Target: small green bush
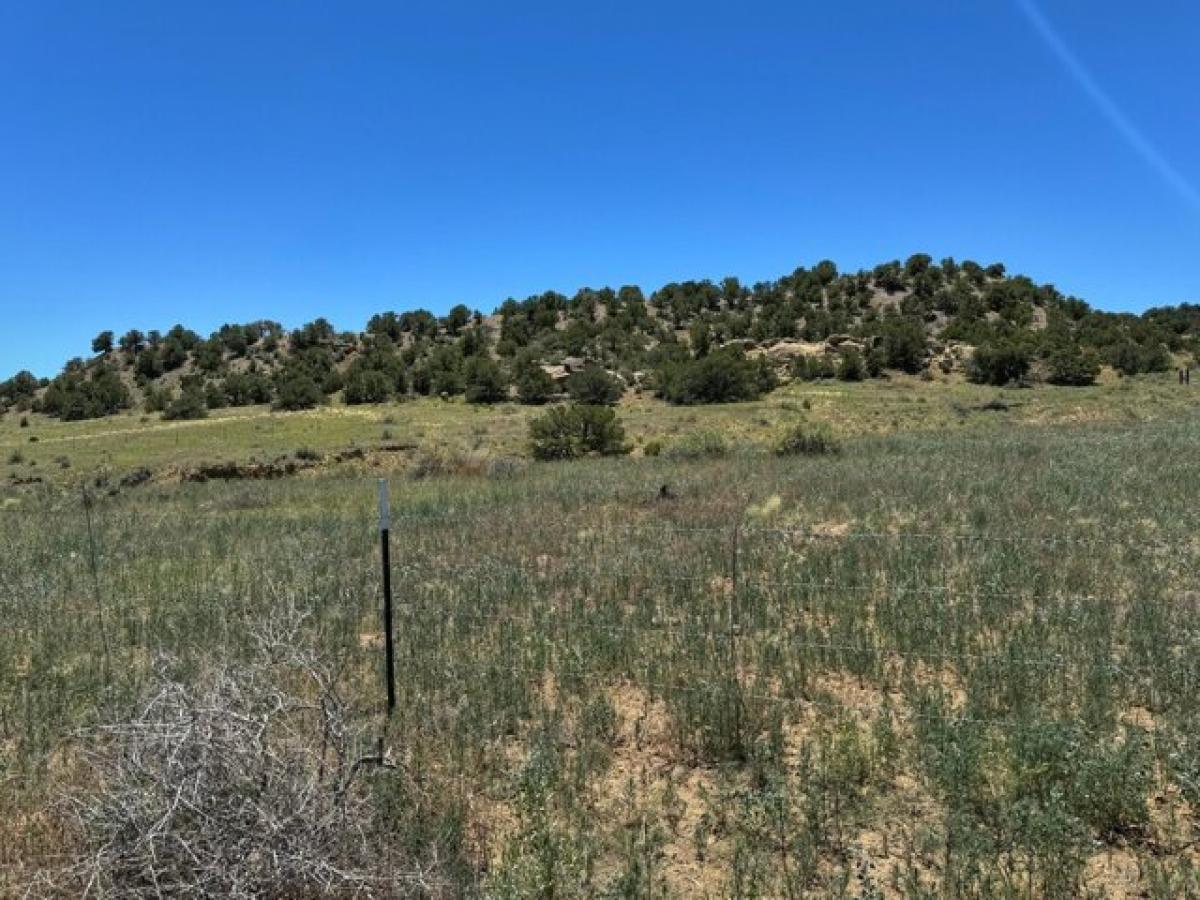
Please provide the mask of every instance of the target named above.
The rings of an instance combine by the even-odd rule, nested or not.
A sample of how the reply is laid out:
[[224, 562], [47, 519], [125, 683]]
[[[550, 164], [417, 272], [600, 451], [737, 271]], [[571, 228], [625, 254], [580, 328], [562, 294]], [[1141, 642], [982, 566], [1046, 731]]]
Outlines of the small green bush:
[[385, 402], [390, 398], [393, 392], [393, 382], [383, 372], [373, 369], [361, 369], [353, 372], [347, 377], [344, 392], [344, 400], [347, 405], [372, 404]]
[[658, 457], [662, 452], [663, 447], [661, 442], [657, 440], [653, 440], [648, 442], [647, 442], [643, 449], [643, 455], [647, 457]]
[[774, 449], [775, 455], [784, 456], [807, 455], [827, 455], [838, 454], [842, 451], [841, 444], [826, 426], [815, 426], [799, 423], [788, 428], [777, 440]]
[[311, 376], [302, 373], [290, 372], [283, 375], [276, 380], [276, 399], [274, 405], [276, 409], [290, 411], [313, 408], [323, 402], [324, 398], [321, 388]]
[[623, 386], [619, 380], [612, 376], [600, 366], [592, 365], [569, 376], [567, 380], [567, 391], [576, 403], [584, 405], [614, 405], [620, 398], [623, 392]]
[[1014, 342], [998, 341], [990, 344], [985, 344], [978, 347], [969, 367], [969, 377], [974, 382], [999, 386], [1023, 380], [1028, 373], [1030, 366], [1030, 354], [1026, 348]]
[[624, 430], [612, 409], [605, 406], [575, 404], [568, 406], [556, 406], [530, 422], [530, 443], [532, 455], [538, 460], [571, 459], [590, 454], [605, 456], [622, 454], [629, 451], [624, 442]]
[[208, 409], [203, 392], [197, 389], [186, 389], [166, 407], [163, 413], [163, 420], [192, 420], [205, 418], [208, 414]]
[[1049, 381], [1054, 384], [1072, 386], [1084, 386], [1093, 384], [1101, 368], [1099, 357], [1093, 350], [1080, 348], [1077, 344], [1067, 344], [1053, 351], [1048, 359]]
[[665, 363], [656, 373], [656, 393], [672, 404], [683, 405], [736, 402], [756, 399], [776, 386], [776, 377], [766, 358], [749, 359], [741, 350], [728, 349], [712, 353], [702, 358]]
[[850, 348], [843, 353], [838, 366], [837, 377], [844, 381], [862, 381], [867, 375], [866, 363], [862, 354], [856, 349]]
[[508, 384], [503, 372], [495, 361], [485, 356], [472, 356], [465, 361], [464, 369], [465, 398], [467, 402], [488, 404], [502, 401], [507, 398]]

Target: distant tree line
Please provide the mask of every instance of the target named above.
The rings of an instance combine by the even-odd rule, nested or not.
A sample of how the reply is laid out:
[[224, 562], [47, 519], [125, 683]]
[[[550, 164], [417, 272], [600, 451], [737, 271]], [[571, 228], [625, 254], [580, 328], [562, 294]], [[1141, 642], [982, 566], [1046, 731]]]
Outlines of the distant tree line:
[[[785, 378], [858, 381], [898, 372], [921, 374], [939, 363], [939, 353], [955, 343], [975, 348], [966, 371], [971, 379], [992, 385], [1040, 380], [1063, 385], [1089, 385], [1105, 364], [1126, 376], [1168, 370], [1175, 354], [1200, 354], [1200, 305], [1155, 308], [1142, 315], [1105, 313], [995, 264], [914, 255], [850, 274], [827, 260], [774, 280], [745, 285], [737, 279], [672, 282], [647, 295], [638, 286], [578, 290], [572, 297], [550, 291], [521, 300], [507, 299], [490, 318], [460, 304], [441, 317], [422, 309], [373, 315], [363, 333], [339, 332], [322, 317], [289, 332], [273, 321], [224, 325], [205, 338], [179, 324], [166, 331], [100, 332], [91, 343], [92, 359], [73, 359], [49, 382], [22, 371], [0, 385], [0, 407], [36, 411], [66, 419], [95, 418], [140, 405], [171, 418], [196, 418], [220, 407], [270, 404], [281, 410], [311, 409], [339, 393], [347, 404], [378, 403], [411, 396], [456, 397], [482, 404], [508, 400], [537, 405], [564, 395], [589, 408], [611, 405], [629, 388], [645, 389], [674, 404], [737, 402], [760, 396]], [[783, 342], [832, 348], [831, 352], [797, 352], [780, 358], [763, 352]]]

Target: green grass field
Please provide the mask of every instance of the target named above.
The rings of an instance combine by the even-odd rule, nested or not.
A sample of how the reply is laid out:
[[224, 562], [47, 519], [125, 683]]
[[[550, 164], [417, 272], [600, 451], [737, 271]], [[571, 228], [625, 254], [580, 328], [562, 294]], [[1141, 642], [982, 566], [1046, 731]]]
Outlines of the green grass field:
[[[30, 415], [24, 428], [17, 412], [0, 418], [0, 491], [6, 480], [40, 478], [54, 484], [72, 484], [100, 472], [116, 478], [145, 466], [168, 481], [181, 470], [214, 462], [266, 462], [303, 451], [329, 455], [354, 446], [367, 451], [400, 443], [434, 453], [522, 455], [526, 452], [527, 422], [539, 409], [517, 405], [473, 406], [460, 402], [422, 399], [396, 405], [350, 407], [339, 404], [299, 413], [274, 413], [265, 407], [218, 411], [202, 421], [169, 422], [135, 413], [85, 422], [64, 422]], [[618, 411], [635, 448], [655, 440], [667, 446], [696, 429], [718, 431], [734, 442], [769, 445], [781, 427], [799, 420], [828, 423], [841, 436], [877, 435], [911, 431], [968, 432], [1034, 424], [1132, 423], [1157, 420], [1195, 410], [1199, 395], [1177, 385], [1173, 375], [1108, 381], [1088, 388], [996, 389], [955, 380], [929, 382], [903, 377], [867, 383], [818, 382], [787, 385], [760, 401], [712, 407], [673, 407], [651, 398], [627, 397]], [[412, 460], [384, 453], [377, 461], [381, 467], [396, 468]]]
[[[105, 839], [81, 826], [78, 798], [100, 789], [94, 755], [120, 749], [130, 732], [105, 726], [135, 719], [166, 680], [192, 686], [253, 664], [287, 682], [286, 660], [264, 656], [264, 632], [280, 621], [290, 650], [327, 664], [348, 732], [364, 747], [381, 735], [390, 766], [355, 780], [390, 862], [424, 860], [425, 882], [366, 881], [359, 895], [530, 897], [1200, 897], [1200, 726], [1199, 427], [1193, 396], [1164, 378], [1075, 389], [1002, 390], [909, 381], [788, 387], [755, 404], [684, 410], [633, 400], [620, 411], [636, 446], [705, 428], [728, 436], [732, 452], [710, 459], [645, 458], [511, 465], [417, 479], [399, 467], [391, 475], [399, 705], [384, 717], [375, 482], [359, 465], [334, 466], [298, 479], [177, 484], [168, 478], [95, 501], [92, 534], [70, 480], [103, 468], [115, 474], [144, 464], [164, 473], [199, 461], [370, 446], [388, 439], [496, 456], [520, 452], [528, 410], [429, 402], [284, 416], [253, 410], [174, 428], [126, 419], [73, 425], [4, 422], [0, 442], [51, 483], [10, 489], [0, 524], [0, 894], [75, 895], [81, 885], [64, 861], [104, 857]], [[784, 423], [829, 422], [845, 439], [841, 455], [781, 458], [762, 451]], [[202, 827], [177, 810], [143, 850], [169, 856], [171, 835]], [[328, 734], [295, 764], [324, 775], [338, 763]], [[300, 727], [278, 736], [279, 754], [310, 746]], [[119, 892], [110, 867], [92, 890]]]

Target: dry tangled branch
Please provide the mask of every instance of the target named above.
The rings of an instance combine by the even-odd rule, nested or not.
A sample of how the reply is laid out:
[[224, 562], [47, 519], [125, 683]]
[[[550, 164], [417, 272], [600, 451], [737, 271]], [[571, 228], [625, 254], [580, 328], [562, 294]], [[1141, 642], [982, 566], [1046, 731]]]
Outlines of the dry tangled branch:
[[261, 659], [249, 665], [222, 668], [193, 687], [166, 676], [164, 666], [138, 716], [88, 733], [85, 757], [93, 775], [91, 791], [64, 798], [63, 805], [88, 852], [79, 862], [44, 878], [34, 893], [166, 897], [436, 896], [444, 893], [435, 863], [413, 859], [397, 860], [387, 845], [386, 830], [360, 781], [365, 771], [390, 764], [377, 752], [356, 752], [367, 743], [352, 725], [331, 673], [310, 653], [296, 649], [300, 616], [288, 623], [265, 626], [257, 636]]

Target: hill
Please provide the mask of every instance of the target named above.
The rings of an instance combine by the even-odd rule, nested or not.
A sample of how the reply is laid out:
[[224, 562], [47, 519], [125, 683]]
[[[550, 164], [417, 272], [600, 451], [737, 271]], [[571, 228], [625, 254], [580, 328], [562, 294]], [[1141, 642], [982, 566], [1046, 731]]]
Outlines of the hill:
[[440, 318], [424, 310], [379, 313], [359, 332], [338, 332], [324, 317], [290, 331], [272, 320], [224, 325], [205, 339], [187, 327], [96, 335], [90, 358], [74, 357], [55, 378], [40, 380], [25, 370], [0, 383], [0, 414], [35, 412], [65, 420], [97, 418], [136, 408], [172, 419], [200, 419], [213, 409], [271, 403], [279, 411], [317, 407], [336, 395], [351, 405], [416, 396], [462, 396], [470, 402], [487, 403], [511, 399], [537, 405], [567, 391], [587, 399], [633, 389], [682, 405], [753, 399], [783, 381], [834, 378], [853, 381], [896, 373], [958, 375], [983, 383], [1090, 384], [1105, 365], [1125, 376], [1166, 370], [1195, 356], [1200, 345], [1200, 307], [1187, 304], [1150, 310], [1140, 316], [1104, 312], [1021, 275], [1010, 276], [1003, 265], [916, 256], [847, 274], [828, 261], [747, 287], [735, 278], [670, 283], [647, 295], [638, 286], [578, 290], [573, 297], [550, 291], [521, 300], [508, 299], [488, 316], [459, 305]]

